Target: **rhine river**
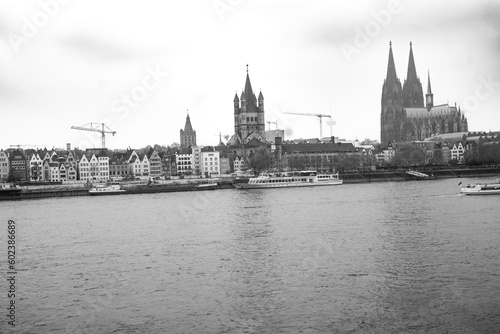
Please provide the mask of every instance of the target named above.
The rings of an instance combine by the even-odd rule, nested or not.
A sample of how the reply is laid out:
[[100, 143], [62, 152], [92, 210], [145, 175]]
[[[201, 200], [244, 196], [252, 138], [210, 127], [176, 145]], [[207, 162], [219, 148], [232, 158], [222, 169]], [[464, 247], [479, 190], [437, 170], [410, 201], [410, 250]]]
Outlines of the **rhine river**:
[[[500, 196], [467, 197], [459, 195], [458, 179], [441, 180], [353, 184], [325, 187], [257, 190], [235, 190], [94, 197], [59, 198], [0, 203], [1, 234], [0, 333], [416, 333], [499, 333], [500, 327]], [[8, 326], [7, 223], [10, 218], [16, 222], [16, 327]]]

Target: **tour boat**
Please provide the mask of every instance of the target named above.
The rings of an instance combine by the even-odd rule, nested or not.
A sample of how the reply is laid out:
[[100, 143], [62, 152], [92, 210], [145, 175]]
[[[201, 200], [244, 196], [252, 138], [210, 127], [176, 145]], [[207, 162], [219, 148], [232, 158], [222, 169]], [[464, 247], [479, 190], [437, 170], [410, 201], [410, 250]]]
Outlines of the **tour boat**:
[[319, 186], [334, 185], [340, 185], [344, 182], [339, 177], [338, 172], [331, 174], [319, 174], [315, 171], [291, 171], [293, 172], [273, 173], [266, 173], [254, 178], [249, 179], [248, 183], [235, 183], [234, 187], [241, 189], [276, 188], [289, 187]]
[[466, 195], [485, 195], [500, 194], [500, 182], [496, 182], [498, 183], [472, 183], [461, 189], [460, 193]]
[[89, 192], [90, 195], [113, 195], [118, 194], [125, 193], [125, 190], [121, 189], [121, 185], [97, 185], [97, 186], [90, 189]]

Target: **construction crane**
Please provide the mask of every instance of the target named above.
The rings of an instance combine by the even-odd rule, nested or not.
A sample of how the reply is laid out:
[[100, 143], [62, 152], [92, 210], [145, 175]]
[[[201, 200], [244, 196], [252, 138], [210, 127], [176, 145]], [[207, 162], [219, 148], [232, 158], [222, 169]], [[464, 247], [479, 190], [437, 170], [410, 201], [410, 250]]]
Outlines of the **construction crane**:
[[277, 121], [267, 121], [268, 127], [268, 131], [270, 131], [270, 124], [274, 124], [277, 130], [278, 123], [277, 125]]
[[219, 134], [214, 134], [214, 136], [219, 136], [219, 142], [222, 142], [222, 137], [224, 137], [226, 141], [228, 140], [230, 136], [226, 134], [224, 135], [220, 134], [222, 133], [220, 131]]
[[10, 145], [10, 147], [16, 147], [17, 149], [21, 149], [23, 147], [33, 148], [45, 146], [43, 147], [47, 146], [45, 144], [41, 145], [29, 144], [17, 144], [15, 145]]
[[116, 133], [116, 131], [113, 131], [107, 127], [104, 123], [91, 123], [81, 126], [72, 126], [71, 129], [99, 132], [101, 133], [101, 136], [102, 148], [105, 148], [105, 133], [110, 133], [114, 136]]
[[320, 140], [322, 137], [322, 117], [331, 118], [331, 115], [318, 114], [308, 113], [300, 113], [284, 112], [284, 114], [302, 115], [305, 116], [314, 116], [319, 118], [320, 128]]

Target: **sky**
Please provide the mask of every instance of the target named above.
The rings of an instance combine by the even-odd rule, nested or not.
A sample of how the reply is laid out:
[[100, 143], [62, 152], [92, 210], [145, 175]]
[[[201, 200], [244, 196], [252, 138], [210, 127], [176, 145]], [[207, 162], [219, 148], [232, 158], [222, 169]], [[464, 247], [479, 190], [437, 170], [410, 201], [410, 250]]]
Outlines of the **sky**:
[[[67, 143], [80, 148], [101, 147], [100, 133], [70, 129], [92, 123], [105, 123], [117, 135], [106, 135], [106, 146], [111, 149], [139, 148], [153, 144], [168, 145], [179, 141], [179, 130], [184, 127], [187, 111], [196, 132], [198, 145], [217, 145], [220, 135], [234, 134], [233, 101], [235, 92], [241, 93], [245, 82], [247, 63], [252, 86], [257, 96], [260, 90], [264, 97], [266, 121], [276, 121], [279, 129], [285, 129], [285, 139], [320, 137], [318, 117], [290, 115], [284, 112], [325, 114], [332, 115], [334, 125], [323, 119], [323, 136], [334, 135], [347, 140], [380, 139], [380, 118], [382, 85], [386, 75], [390, 40], [392, 45], [398, 77], [403, 82], [407, 71], [410, 40], [412, 44], [417, 72], [426, 91], [429, 70], [435, 104], [458, 104], [468, 119], [470, 131], [500, 131], [500, 2], [496, 0], [462, 1], [425, 1], [239, 0], [146, 1], [117, 0], [53, 0], [21, 1], [9, 0], [0, 2], [0, 149], [13, 145], [27, 145], [31, 147], [64, 148]], [[266, 128], [275, 129], [275, 124], [266, 124]]]

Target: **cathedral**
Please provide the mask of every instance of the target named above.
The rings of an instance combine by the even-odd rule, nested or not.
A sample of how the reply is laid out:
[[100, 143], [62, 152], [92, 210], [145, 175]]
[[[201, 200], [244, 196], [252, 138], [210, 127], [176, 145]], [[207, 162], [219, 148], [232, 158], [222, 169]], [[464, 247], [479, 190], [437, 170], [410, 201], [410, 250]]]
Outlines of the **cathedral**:
[[398, 142], [422, 140], [433, 135], [446, 133], [461, 132], [468, 132], [468, 126], [467, 120], [459, 108], [447, 104], [435, 105], [430, 80], [430, 74], [428, 73], [427, 93], [425, 95], [425, 105], [422, 85], [417, 75], [411, 41], [407, 74], [402, 86], [399, 78], [397, 77], [392, 50], [392, 42], [390, 44], [387, 75], [383, 85], [381, 104], [381, 144], [386, 147], [389, 143]]
[[264, 98], [262, 92], [260, 92], [257, 98], [253, 92], [248, 72], [248, 64], [244, 91], [243, 89], [239, 99], [236, 93], [233, 100], [234, 108], [234, 134], [229, 140], [228, 145], [236, 145], [247, 144], [254, 138], [261, 142], [265, 142]]

